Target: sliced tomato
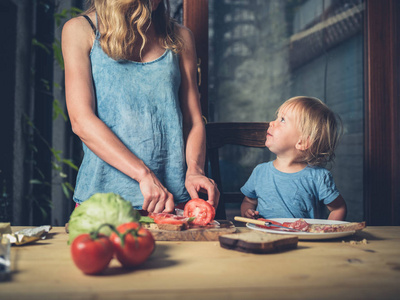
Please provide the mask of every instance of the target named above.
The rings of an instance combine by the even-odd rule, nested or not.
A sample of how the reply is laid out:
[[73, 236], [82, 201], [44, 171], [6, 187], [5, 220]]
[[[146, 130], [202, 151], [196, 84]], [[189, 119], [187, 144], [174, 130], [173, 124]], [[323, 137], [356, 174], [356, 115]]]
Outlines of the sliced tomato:
[[188, 217], [173, 215], [174, 214], [161, 213], [157, 214], [153, 213], [151, 217], [153, 218], [155, 223], [158, 224], [169, 224], [178, 225], [182, 224], [187, 223], [189, 219]]
[[149, 211], [148, 216], [154, 219], [159, 218], [172, 218], [177, 216], [175, 214], [167, 213], [156, 213], [150, 212]]
[[158, 224], [163, 224], [180, 225], [186, 223], [188, 218], [183, 219], [185, 220], [180, 219], [170, 218], [162, 218], [158, 219], [154, 219], [155, 223]]
[[215, 211], [214, 207], [204, 200], [199, 198], [195, 198], [187, 202], [184, 209], [184, 217], [186, 217], [190, 218], [194, 217], [196, 219], [195, 220], [191, 222], [196, 225], [199, 225], [204, 226], [211, 222], [214, 219], [215, 215]]

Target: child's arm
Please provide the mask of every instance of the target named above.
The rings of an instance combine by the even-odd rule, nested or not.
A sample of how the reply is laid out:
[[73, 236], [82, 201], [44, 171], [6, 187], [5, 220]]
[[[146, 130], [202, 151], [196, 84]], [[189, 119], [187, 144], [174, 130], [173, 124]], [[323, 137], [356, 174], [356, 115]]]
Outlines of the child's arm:
[[241, 213], [242, 217], [253, 218], [254, 218], [259, 215], [259, 212], [255, 210], [257, 206], [258, 201], [257, 199], [249, 198], [245, 196], [241, 205]]
[[329, 220], [344, 220], [346, 216], [347, 212], [347, 207], [345, 202], [342, 196], [340, 194], [336, 199], [327, 205], [328, 210], [329, 208], [330, 213], [328, 219]]

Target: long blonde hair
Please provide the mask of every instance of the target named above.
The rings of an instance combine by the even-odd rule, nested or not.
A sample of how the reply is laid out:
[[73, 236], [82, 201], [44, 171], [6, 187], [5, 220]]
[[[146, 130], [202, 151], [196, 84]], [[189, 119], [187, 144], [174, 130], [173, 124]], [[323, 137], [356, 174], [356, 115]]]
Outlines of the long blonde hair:
[[335, 152], [334, 152], [343, 133], [343, 127], [340, 117], [333, 112], [327, 105], [317, 98], [302, 96], [298, 96], [289, 99], [284, 103], [281, 106], [277, 111], [282, 111], [286, 109], [291, 109], [296, 113], [295, 121], [301, 134], [301, 137], [306, 146], [306, 149], [302, 151], [301, 161], [313, 166], [324, 166], [329, 162], [333, 162], [335, 157]]
[[89, 4], [89, 9], [83, 14], [88, 14], [95, 11], [99, 20], [102, 25], [100, 40], [100, 44], [103, 50], [107, 55], [116, 60], [126, 60], [131, 58], [138, 44], [139, 36], [142, 40], [139, 51], [140, 59], [142, 56], [142, 52], [147, 42], [146, 32], [152, 22], [154, 23], [156, 34], [162, 47], [166, 49], [170, 49], [178, 54], [183, 48], [183, 43], [176, 30], [176, 22], [170, 17], [169, 0], [164, 0], [160, 2], [156, 10], [152, 11], [151, 0], [88, 0]]

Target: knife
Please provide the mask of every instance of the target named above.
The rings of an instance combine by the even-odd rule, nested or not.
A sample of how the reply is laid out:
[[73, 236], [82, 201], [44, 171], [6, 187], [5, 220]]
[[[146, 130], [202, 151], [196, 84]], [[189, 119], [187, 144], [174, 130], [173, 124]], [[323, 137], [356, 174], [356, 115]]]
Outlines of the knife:
[[234, 220], [242, 222], [245, 222], [257, 225], [260, 225], [268, 227], [276, 227], [284, 229], [287, 231], [301, 232], [305, 232], [304, 231], [292, 228], [287, 227], [277, 222], [273, 222], [269, 220], [263, 221], [265, 220], [260, 220], [242, 217], [236, 216], [235, 215]]

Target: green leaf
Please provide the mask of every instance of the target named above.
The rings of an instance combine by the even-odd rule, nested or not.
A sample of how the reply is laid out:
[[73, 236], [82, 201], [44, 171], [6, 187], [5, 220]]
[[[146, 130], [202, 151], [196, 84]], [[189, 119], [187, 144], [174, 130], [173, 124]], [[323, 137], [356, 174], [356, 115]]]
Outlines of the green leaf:
[[74, 188], [69, 182], [65, 182], [64, 185], [72, 192], [74, 192]]
[[41, 211], [42, 219], [44, 220], [46, 219], [48, 215], [45, 209], [42, 207], [38, 205], [39, 210]]
[[43, 182], [39, 180], [35, 179], [33, 179], [28, 182], [31, 184], [43, 184]]
[[155, 223], [153, 218], [146, 216], [141, 216], [139, 220], [140, 223], [147, 223], [145, 224]]
[[61, 158], [59, 154], [63, 153], [62, 152], [61, 150], [57, 150], [53, 148], [50, 148], [50, 150], [57, 161], [60, 162], [61, 160]]
[[68, 118], [67, 116], [64, 112], [64, 109], [61, 107], [60, 102], [56, 99], [54, 99], [53, 102], [53, 120], [57, 119], [57, 117], [61, 114], [65, 122], [66, 120], [67, 122]]
[[75, 170], [78, 171], [79, 168], [70, 160], [68, 159], [63, 159], [62, 162], [64, 163]]
[[61, 13], [58, 13], [54, 14], [54, 17], [56, 21], [57, 26], [60, 26], [61, 24], [61, 20], [67, 18], [67, 11], [68, 13], [67, 9], [63, 9]]
[[64, 184], [66, 183], [62, 183], [61, 185], [63, 190], [64, 195], [68, 198], [70, 198], [70, 193], [68, 187]]
[[42, 79], [39, 80], [43, 83], [44, 88], [48, 91], [50, 91], [50, 85], [48, 80], [42, 78]]
[[76, 16], [77, 14], [81, 14], [83, 11], [80, 9], [76, 7], [71, 7], [70, 9], [70, 13], [72, 17]]
[[51, 163], [52, 165], [53, 170], [60, 171], [62, 170], [62, 167], [58, 164], [53, 162]]
[[63, 173], [65, 172], [60, 172], [59, 175], [61, 178], [67, 178], [68, 177], [67, 174]]
[[55, 40], [52, 45], [54, 56], [54, 57], [58, 64], [61, 70], [64, 70], [64, 63], [62, 53], [61, 45], [60, 41], [56, 40]]
[[32, 45], [35, 46], [42, 48], [47, 54], [50, 54], [50, 51], [48, 47], [42, 43], [40, 42], [35, 38], [33, 38], [32, 41]]

